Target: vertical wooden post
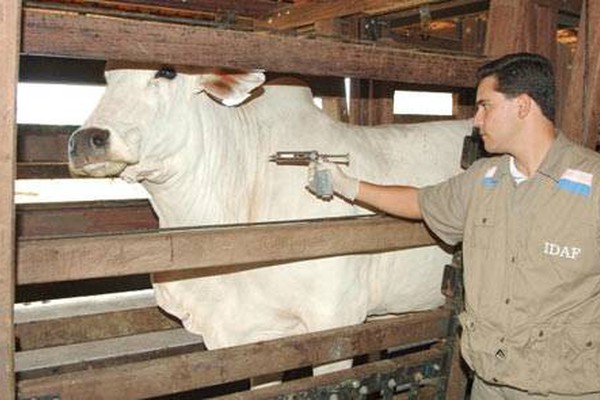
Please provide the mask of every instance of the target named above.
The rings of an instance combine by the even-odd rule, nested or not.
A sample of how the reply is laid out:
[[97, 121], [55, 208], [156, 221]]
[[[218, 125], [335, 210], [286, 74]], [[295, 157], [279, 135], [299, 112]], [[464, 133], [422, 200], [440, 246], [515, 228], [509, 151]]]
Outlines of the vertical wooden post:
[[569, 83], [566, 92], [564, 104], [560, 111], [559, 119], [562, 130], [575, 141], [593, 149], [597, 148], [598, 138], [598, 128], [600, 121], [600, 114], [598, 107], [600, 100], [600, 27], [600, 5], [599, 1], [584, 0], [583, 3], [578, 33], [577, 49]]
[[[393, 113], [393, 96], [394, 90], [387, 82], [383, 82], [367, 79], [351, 79], [350, 84], [350, 104], [348, 120], [350, 123], [358, 125], [375, 125], [388, 123], [392, 123], [394, 118]], [[357, 39], [363, 38], [364, 30], [360, 16], [352, 21], [352, 38]]]
[[462, 51], [466, 53], [471, 53], [479, 55], [483, 53], [483, 48], [485, 41], [485, 21], [479, 16], [467, 16], [461, 21], [459, 21], [460, 27], [462, 47]]
[[[347, 122], [348, 120], [348, 113], [345, 96], [342, 96], [345, 92], [342, 87], [340, 91], [341, 96], [322, 96], [323, 106], [323, 111], [336, 120]], [[321, 20], [315, 21], [314, 28], [317, 35], [322, 36], [338, 38], [342, 36], [342, 29], [340, 19], [330, 19], [328, 20]]]
[[368, 108], [369, 106], [368, 123], [370, 125], [390, 124], [394, 122], [393, 105], [394, 90], [394, 85], [389, 82], [376, 81], [372, 81], [372, 88], [370, 91], [369, 101]]
[[486, 38], [485, 43], [485, 54], [492, 57], [498, 57], [509, 53], [526, 51], [539, 53], [554, 61], [556, 54], [556, 33], [558, 17], [558, 9], [538, 4], [533, 0], [516, 1], [512, 0], [491, 0], [490, 5]]
[[20, 29], [20, 14], [21, 4], [20, 0], [3, 0], [0, 5], [0, 38], [2, 58], [0, 65], [0, 181], [0, 399], [15, 399], [13, 308], [15, 281], [15, 219], [13, 198], [16, 157], [16, 126], [15, 122], [16, 98], [16, 85], [18, 78], [18, 64]]

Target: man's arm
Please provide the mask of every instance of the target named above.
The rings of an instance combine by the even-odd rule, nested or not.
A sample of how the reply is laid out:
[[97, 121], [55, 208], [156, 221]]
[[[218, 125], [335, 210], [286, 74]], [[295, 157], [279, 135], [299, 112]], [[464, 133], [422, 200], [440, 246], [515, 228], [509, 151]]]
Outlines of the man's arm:
[[314, 182], [316, 170], [327, 170], [331, 177], [332, 188], [335, 194], [353, 202], [357, 201], [380, 210], [387, 213], [400, 217], [412, 219], [422, 219], [422, 216], [418, 200], [418, 189], [410, 186], [386, 185], [380, 185], [363, 181], [359, 181], [357, 178], [347, 175], [339, 166], [332, 163], [324, 162], [310, 164], [309, 169], [308, 189], [315, 193], [315, 187]]
[[418, 200], [418, 189], [411, 186], [401, 186], [379, 185], [363, 181], [359, 181], [359, 185], [358, 194], [354, 200], [367, 204], [387, 213], [400, 217], [411, 219], [422, 219], [422, 216]]

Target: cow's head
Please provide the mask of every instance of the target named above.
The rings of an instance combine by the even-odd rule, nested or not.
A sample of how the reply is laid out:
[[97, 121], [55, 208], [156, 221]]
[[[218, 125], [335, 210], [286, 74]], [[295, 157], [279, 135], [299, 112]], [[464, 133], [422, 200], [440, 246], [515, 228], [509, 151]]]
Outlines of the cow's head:
[[108, 63], [106, 73], [107, 87], [102, 99], [90, 117], [69, 139], [69, 164], [71, 172], [75, 175], [102, 177], [121, 175], [126, 178], [138, 180], [148, 179], [158, 181], [165, 178], [162, 163], [172, 154], [189, 145], [187, 136], [180, 130], [190, 130], [191, 111], [197, 109], [190, 106], [203, 93], [227, 106], [235, 106], [247, 99], [252, 91], [264, 82], [264, 75], [260, 72], [244, 72], [219, 69], [197, 69], [193, 71], [171, 67], [155, 67], [118, 63]]

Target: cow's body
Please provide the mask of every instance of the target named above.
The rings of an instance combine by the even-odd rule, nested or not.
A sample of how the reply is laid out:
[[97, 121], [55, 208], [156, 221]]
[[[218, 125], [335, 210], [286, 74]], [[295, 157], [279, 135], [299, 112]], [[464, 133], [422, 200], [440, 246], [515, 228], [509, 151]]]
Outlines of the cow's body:
[[[335, 122], [314, 106], [310, 90], [306, 87], [266, 85], [263, 93], [237, 107], [225, 107], [197, 89], [204, 89], [196, 76], [180, 74], [174, 79], [152, 78], [156, 71], [114, 71], [108, 74], [108, 89], [99, 107], [72, 140], [72, 168], [75, 172], [98, 176], [118, 174], [127, 179], [141, 181], [149, 192], [162, 227], [190, 226], [298, 219], [359, 214], [367, 212], [338, 199], [327, 202], [317, 200], [305, 189], [307, 170], [301, 167], [280, 166], [267, 162], [271, 153], [288, 150], [316, 150], [327, 153], [350, 153], [349, 174], [380, 183], [395, 183], [421, 186], [441, 181], [459, 172], [459, 156], [463, 137], [471, 131], [470, 122], [462, 121], [399, 126], [361, 127]], [[209, 349], [360, 323], [369, 315], [413, 311], [434, 308], [444, 302], [440, 290], [442, 271], [450, 256], [435, 246], [401, 252], [330, 258], [269, 267], [227, 275], [154, 283], [158, 304], [182, 320], [188, 330], [202, 335]], [[119, 162], [104, 163], [106, 159]]]

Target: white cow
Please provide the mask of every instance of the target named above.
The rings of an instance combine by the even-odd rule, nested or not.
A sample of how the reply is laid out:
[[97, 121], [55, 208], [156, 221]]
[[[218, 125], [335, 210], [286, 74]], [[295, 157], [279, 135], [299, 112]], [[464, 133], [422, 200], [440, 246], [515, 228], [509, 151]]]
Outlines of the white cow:
[[[335, 121], [315, 107], [310, 89], [287, 81], [274, 82], [260, 87], [264, 80], [263, 73], [235, 73], [227, 71], [184, 73], [168, 69], [135, 69], [129, 68], [106, 70], [107, 89], [97, 108], [85, 123], [70, 139], [70, 167], [75, 174], [93, 176], [119, 175], [126, 180], [141, 182], [148, 191], [162, 227], [174, 227], [284, 220], [363, 214], [368, 212], [336, 198], [328, 202], [318, 200], [305, 189], [307, 170], [301, 167], [279, 166], [268, 162], [269, 155], [277, 151], [314, 149], [327, 153], [349, 153], [351, 157], [350, 173], [375, 182], [408, 184], [420, 186], [441, 181], [459, 172], [459, 160], [463, 137], [471, 132], [471, 122], [463, 121], [369, 127], [354, 126]], [[338, 257], [274, 266], [225, 275], [154, 283], [158, 305], [179, 318], [189, 331], [202, 335], [208, 348], [218, 348], [361, 323], [368, 316], [430, 309], [440, 306], [444, 300], [440, 292], [443, 267], [451, 257], [437, 246], [399, 252]]]

